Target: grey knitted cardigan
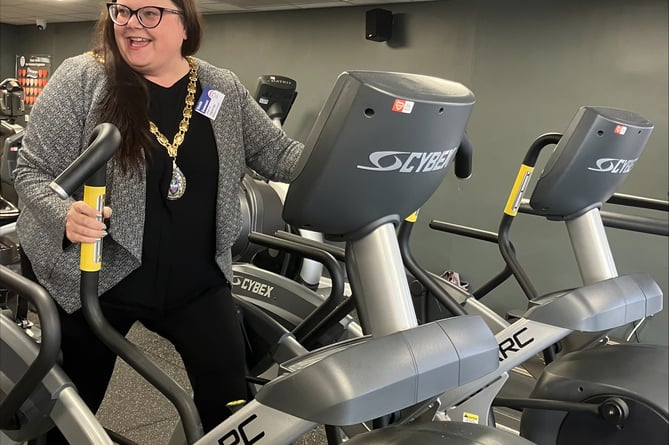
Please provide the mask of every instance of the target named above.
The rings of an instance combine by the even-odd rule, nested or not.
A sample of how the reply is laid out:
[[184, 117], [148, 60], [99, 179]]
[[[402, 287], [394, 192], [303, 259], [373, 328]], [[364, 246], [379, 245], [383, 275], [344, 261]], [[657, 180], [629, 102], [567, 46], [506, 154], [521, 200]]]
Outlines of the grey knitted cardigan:
[[[88, 54], [66, 59], [57, 69], [32, 109], [17, 164], [15, 186], [22, 206], [17, 225], [19, 240], [31, 263], [39, 281], [66, 311], [72, 312], [79, 308], [79, 244], [63, 247], [66, 214], [73, 200], [61, 200], [47, 185], [86, 148], [94, 127], [100, 123], [97, 106], [106, 93], [106, 79], [102, 66]], [[233, 73], [197, 59], [199, 83], [204, 87], [208, 86], [225, 94], [222, 106], [216, 119], [211, 121], [218, 151], [219, 164], [216, 247], [216, 261], [228, 280], [232, 282], [231, 257], [230, 249], [241, 229], [241, 217], [238, 190], [247, 165], [266, 177], [278, 181], [288, 181], [303, 148], [302, 144], [289, 138], [275, 126]], [[107, 203], [113, 209], [108, 236], [103, 239], [103, 255], [99, 286], [99, 294], [106, 292], [141, 264], [145, 201], [145, 173], [130, 175], [122, 172], [113, 159], [107, 165]], [[81, 199], [80, 193], [74, 199]]]

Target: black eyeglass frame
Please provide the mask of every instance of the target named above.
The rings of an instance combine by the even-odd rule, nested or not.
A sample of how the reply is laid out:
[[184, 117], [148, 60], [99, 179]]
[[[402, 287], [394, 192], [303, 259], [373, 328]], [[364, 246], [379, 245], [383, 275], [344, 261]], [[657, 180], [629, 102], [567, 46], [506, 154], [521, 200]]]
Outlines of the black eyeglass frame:
[[[127, 26], [127, 25], [134, 14], [141, 26], [147, 29], [154, 29], [162, 22], [163, 14], [167, 12], [178, 15], [183, 15], [183, 11], [157, 6], [145, 6], [134, 10], [125, 5], [115, 2], [108, 2], [106, 4], [110, 20], [116, 25], [121, 26]], [[147, 8], [151, 8], [159, 11], [160, 15], [157, 23], [153, 26], [146, 26], [140, 16], [139, 12]], [[120, 7], [125, 8], [129, 11], [128, 20], [122, 24], [117, 22], [112, 13], [111, 7]]]

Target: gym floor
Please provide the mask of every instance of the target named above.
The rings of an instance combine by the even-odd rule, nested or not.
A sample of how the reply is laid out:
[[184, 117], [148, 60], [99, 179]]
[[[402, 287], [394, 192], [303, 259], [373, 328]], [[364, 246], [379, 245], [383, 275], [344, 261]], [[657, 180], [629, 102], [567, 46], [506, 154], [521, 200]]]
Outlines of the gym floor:
[[[117, 432], [140, 445], [150, 445], [167, 444], [174, 428], [179, 420], [176, 410], [170, 402], [131, 368], [121, 360], [118, 360], [111, 382], [102, 405], [98, 412], [98, 417], [104, 426]], [[171, 344], [137, 323], [130, 331], [127, 338], [139, 347], [155, 363], [188, 391], [190, 387], [181, 359]], [[320, 429], [315, 429], [298, 441], [295, 445], [317, 445], [326, 443], [324, 432]]]

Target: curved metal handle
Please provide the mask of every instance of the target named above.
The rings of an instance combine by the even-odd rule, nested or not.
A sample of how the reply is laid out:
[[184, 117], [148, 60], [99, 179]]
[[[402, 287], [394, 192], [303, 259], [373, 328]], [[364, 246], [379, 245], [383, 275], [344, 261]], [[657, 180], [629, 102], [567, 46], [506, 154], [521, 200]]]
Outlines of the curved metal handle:
[[41, 381], [57, 362], [61, 344], [61, 336], [60, 321], [55, 302], [42, 286], [0, 264], [0, 282], [8, 288], [17, 292], [23, 297], [27, 298], [34, 306], [39, 317], [42, 334], [42, 339], [37, 357], [30, 365], [24, 374], [0, 404], [0, 428], [7, 428], [17, 411], [34, 391]]
[[[182, 421], [188, 443], [194, 443], [203, 436], [202, 424], [193, 400], [188, 393], [151, 361], [133, 344], [126, 339], [109, 324], [104, 315], [99, 304], [98, 291], [99, 274], [101, 262], [101, 240], [92, 244], [82, 244], [80, 295], [84, 317], [95, 334], [106, 346], [125, 361], [172, 402], [176, 408]], [[120, 132], [113, 124], [103, 123], [95, 128], [88, 148], [83, 152], [49, 185], [64, 200], [84, 183], [84, 200], [101, 212], [106, 191], [106, 163], [119, 147], [121, 140]]]
[[313, 246], [315, 242], [311, 243], [302, 243], [295, 240], [282, 239], [277, 237], [260, 233], [252, 232], [249, 236], [250, 241], [256, 243], [272, 248], [285, 250], [303, 255], [305, 257], [319, 262], [323, 264], [329, 272], [332, 283], [330, 293], [323, 303], [322, 303], [294, 328], [292, 332], [299, 342], [311, 347], [311, 342], [316, 339], [311, 337], [313, 330], [325, 316], [334, 310], [344, 299], [344, 274], [336, 259], [329, 253], [324, 250]]
[[466, 135], [464, 135], [455, 157], [454, 164], [454, 171], [456, 176], [461, 179], [467, 179], [472, 176], [473, 152], [473, 148], [470, 141]]
[[106, 163], [112, 156], [120, 145], [121, 137], [119, 130], [112, 124], [107, 123], [103, 123], [96, 126], [91, 136], [91, 141], [86, 149], [55, 179], [50, 183], [49, 187], [57, 193], [61, 198], [65, 199], [73, 193], [86, 182], [92, 186], [103, 186], [105, 179], [104, 175], [98, 175], [99, 171], [105, 167]]

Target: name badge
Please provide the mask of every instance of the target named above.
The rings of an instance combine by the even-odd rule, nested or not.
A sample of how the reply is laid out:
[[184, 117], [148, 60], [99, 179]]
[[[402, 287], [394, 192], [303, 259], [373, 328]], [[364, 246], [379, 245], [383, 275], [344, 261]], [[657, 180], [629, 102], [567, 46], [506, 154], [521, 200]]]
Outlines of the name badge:
[[217, 90], [212, 89], [206, 86], [203, 90], [201, 95], [196, 104], [195, 111], [213, 120], [215, 119], [221, 107], [225, 94]]

